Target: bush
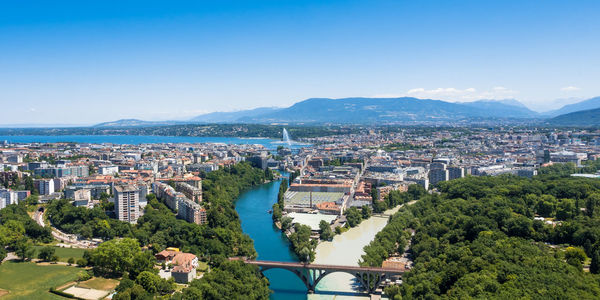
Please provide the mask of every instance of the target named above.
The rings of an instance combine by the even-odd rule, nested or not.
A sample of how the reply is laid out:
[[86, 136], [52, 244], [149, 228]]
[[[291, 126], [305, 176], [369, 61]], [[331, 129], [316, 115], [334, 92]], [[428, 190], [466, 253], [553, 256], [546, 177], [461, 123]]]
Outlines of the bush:
[[80, 271], [82, 272], [78, 272], [77, 277], [77, 281], [86, 281], [92, 278], [91, 274], [90, 274], [86, 271]]
[[39, 253], [37, 257], [42, 260], [45, 261], [52, 261], [55, 255], [55, 248], [50, 246], [46, 246], [42, 248], [41, 248]]
[[79, 267], [83, 267], [87, 266], [87, 260], [83, 258], [81, 258], [77, 260], [76, 263]]
[[71, 265], [75, 263], [75, 259], [72, 257], [70, 257], [67, 262], [68, 262], [69, 265]]

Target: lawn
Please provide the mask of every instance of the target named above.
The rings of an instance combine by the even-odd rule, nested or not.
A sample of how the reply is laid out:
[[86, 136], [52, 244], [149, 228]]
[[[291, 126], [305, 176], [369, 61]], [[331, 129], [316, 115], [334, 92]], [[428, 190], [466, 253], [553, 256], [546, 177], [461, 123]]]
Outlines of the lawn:
[[2, 300], [21, 299], [40, 299], [65, 300], [61, 297], [50, 293], [49, 288], [59, 286], [70, 281], [76, 280], [77, 274], [81, 269], [74, 267], [63, 266], [59, 265], [39, 266], [30, 262], [16, 262], [8, 261], [0, 264], [0, 289], [8, 290], [10, 293], [2, 297]]
[[[77, 259], [82, 258], [85, 250], [84, 249], [76, 248], [66, 248], [53, 246], [56, 250], [55, 254], [59, 257], [59, 261], [63, 262], [67, 262], [70, 257], [73, 257], [77, 262]], [[44, 247], [45, 246], [35, 246], [36, 254], [36, 258], [39, 251], [40, 249]]]
[[93, 278], [84, 282], [79, 283], [77, 286], [87, 288], [110, 291], [114, 289], [119, 284], [119, 280], [96, 277]]
[[199, 260], [199, 265], [197, 269], [197, 271], [202, 272], [206, 272], [208, 269], [208, 264], [206, 262], [200, 261]]

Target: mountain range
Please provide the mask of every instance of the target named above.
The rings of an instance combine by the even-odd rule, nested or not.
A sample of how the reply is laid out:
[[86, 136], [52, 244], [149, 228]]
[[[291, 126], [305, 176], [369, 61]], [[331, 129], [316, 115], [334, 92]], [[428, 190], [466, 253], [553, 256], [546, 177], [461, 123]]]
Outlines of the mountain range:
[[[484, 121], [497, 120], [509, 122], [513, 121], [542, 122], [546, 121], [552, 124], [553, 120], [564, 120], [560, 118], [552, 118], [560, 115], [582, 110], [600, 108], [600, 96], [573, 104], [566, 105], [557, 110], [543, 113], [539, 113], [531, 110], [515, 99], [493, 100], [484, 99], [472, 102], [465, 102], [461, 103], [438, 100], [402, 97], [400, 98], [344, 98], [340, 99], [320, 98], [312, 98], [298, 102], [287, 108], [266, 107], [232, 112], [217, 112], [200, 115], [189, 120], [179, 121], [163, 121], [157, 122], [128, 119], [94, 125], [98, 127], [122, 127], [157, 126], [181, 124], [210, 123], [250, 123], [267, 124], [278, 123], [301, 124], [399, 124], [466, 123], [474, 121]], [[589, 123], [583, 119], [578, 121], [585, 125]]]
[[592, 109], [572, 112], [560, 115], [547, 121], [551, 124], [557, 126], [600, 126], [600, 108]]

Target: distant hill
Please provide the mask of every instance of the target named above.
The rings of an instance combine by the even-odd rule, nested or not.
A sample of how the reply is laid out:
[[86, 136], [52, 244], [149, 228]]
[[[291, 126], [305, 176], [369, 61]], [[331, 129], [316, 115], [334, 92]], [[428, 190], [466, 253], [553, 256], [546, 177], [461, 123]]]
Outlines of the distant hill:
[[585, 100], [572, 104], [566, 105], [559, 109], [552, 111], [546, 113], [552, 116], [557, 116], [574, 112], [593, 109], [600, 108], [600, 97], [597, 97]]
[[529, 118], [538, 117], [539, 113], [533, 111], [528, 108], [520, 102], [514, 99], [494, 100], [487, 100], [485, 99], [472, 102], [461, 103], [465, 105], [478, 108], [482, 110], [486, 110], [493, 113], [494, 115], [515, 118]]
[[253, 109], [237, 111], [233, 112], [216, 112], [200, 115], [189, 120], [194, 122], [209, 123], [216, 123], [235, 122], [242, 118], [254, 117], [259, 115], [276, 112], [282, 108], [270, 107], [262, 107]]
[[126, 119], [98, 124], [94, 127], [141, 127], [186, 124], [211, 123], [251, 123], [262, 124], [279, 123], [302, 124], [370, 124], [393, 123], [397, 124], [424, 123], [453, 123], [460, 122], [467, 123], [474, 120], [483, 121], [492, 119], [513, 120], [521, 120], [538, 118], [539, 114], [529, 109], [515, 99], [493, 100], [482, 100], [465, 103], [457, 103], [438, 100], [403, 97], [401, 98], [344, 98], [340, 99], [320, 98], [313, 98], [298, 102], [288, 108], [263, 107], [254, 109], [231, 112], [217, 112], [201, 115], [186, 121], [166, 121], [156, 122], [133, 119]]
[[93, 127], [138, 127], [159, 126], [174, 125], [179, 124], [183, 124], [187, 122], [173, 121], [145, 121], [137, 119], [120, 119], [120, 120], [109, 122], [100, 123], [92, 126]]
[[342, 123], [365, 124], [379, 123], [433, 122], [439, 121], [441, 122], [467, 120], [477, 118], [500, 118], [504, 119], [517, 118], [529, 118], [536, 117], [536, 113], [524, 107], [506, 104], [501, 102], [487, 100], [468, 103], [455, 103], [437, 100], [404, 97], [402, 98], [345, 98], [341, 99], [315, 98], [304, 100], [289, 107], [273, 112], [250, 117], [241, 118], [237, 121], [252, 123], [271, 123], [275, 122], [300, 123]]
[[551, 125], [564, 126], [600, 126], [600, 107], [595, 109], [585, 110], [563, 114], [548, 120]]

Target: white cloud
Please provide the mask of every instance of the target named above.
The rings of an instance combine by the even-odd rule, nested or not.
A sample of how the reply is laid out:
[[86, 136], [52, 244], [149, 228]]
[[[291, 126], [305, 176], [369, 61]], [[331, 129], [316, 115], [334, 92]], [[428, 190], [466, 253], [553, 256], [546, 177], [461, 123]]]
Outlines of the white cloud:
[[571, 92], [580, 90], [580, 88], [573, 86], [569, 86], [561, 88], [561, 91], [566, 92]]
[[504, 99], [513, 97], [519, 92], [508, 88], [500, 86], [497, 86], [485, 91], [479, 91], [473, 87], [463, 89], [451, 87], [430, 89], [420, 88], [414, 88], [410, 89], [404, 93], [397, 94], [393, 93], [379, 94], [371, 97], [381, 98], [404, 97], [409, 97], [424, 98], [437, 99], [449, 101], [456, 101], [461, 102], [472, 101], [480, 99]]

